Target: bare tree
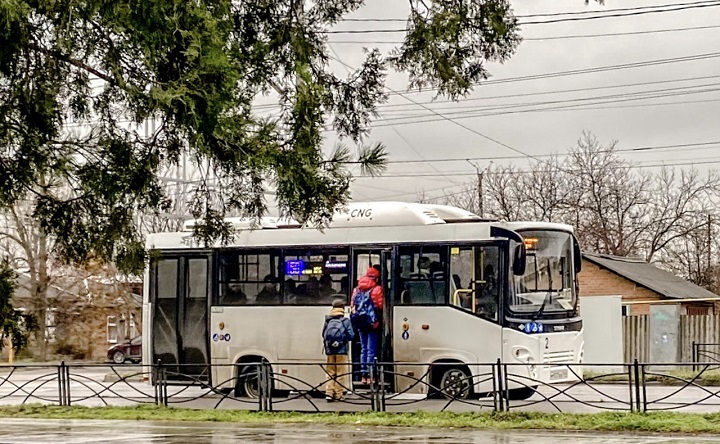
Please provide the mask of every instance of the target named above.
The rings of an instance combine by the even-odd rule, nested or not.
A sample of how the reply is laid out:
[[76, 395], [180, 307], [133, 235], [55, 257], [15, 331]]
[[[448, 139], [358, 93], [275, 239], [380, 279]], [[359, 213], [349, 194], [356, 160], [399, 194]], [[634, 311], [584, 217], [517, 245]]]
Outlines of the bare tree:
[[547, 160], [535, 162], [526, 174], [521, 175], [516, 182], [518, 187], [518, 199], [521, 203], [521, 217], [528, 220], [543, 221], [561, 221], [565, 219], [569, 203], [574, 201], [576, 190], [571, 186], [570, 179], [565, 170], [565, 162], [561, 162], [557, 156], [553, 156]]
[[685, 237], [694, 237], [698, 231], [705, 231], [711, 225], [708, 219], [715, 210], [716, 206], [714, 202], [720, 194], [720, 178], [716, 172], [711, 172], [705, 177], [701, 177], [696, 169], [682, 170], [677, 173], [675, 169], [663, 168], [660, 174], [654, 177], [650, 201], [646, 212], [647, 218], [645, 256], [646, 260], [652, 261], [657, 253], [667, 247], [675, 240]]
[[577, 147], [571, 150], [567, 165], [570, 180], [581, 190], [576, 209], [579, 214], [574, 218], [579, 222], [576, 226], [581, 243], [587, 248], [597, 252], [622, 256], [638, 254], [647, 225], [647, 219], [643, 217], [649, 201], [651, 177], [645, 173], [633, 173], [629, 164], [621, 160], [615, 152], [616, 141], [603, 147], [590, 132], [584, 132], [578, 143]]
[[32, 215], [34, 207], [34, 200], [25, 200], [8, 210], [5, 214], [5, 225], [0, 231], [0, 237], [3, 241], [0, 245], [4, 252], [10, 259], [15, 268], [24, 271], [21, 275], [27, 278], [19, 280], [19, 289], [25, 291], [29, 296], [31, 305], [30, 309], [36, 320], [37, 326], [35, 342], [38, 348], [39, 359], [44, 360], [47, 355], [47, 330], [48, 290], [52, 284], [52, 277], [49, 272], [51, 258], [50, 253], [53, 248], [52, 240], [48, 238]]

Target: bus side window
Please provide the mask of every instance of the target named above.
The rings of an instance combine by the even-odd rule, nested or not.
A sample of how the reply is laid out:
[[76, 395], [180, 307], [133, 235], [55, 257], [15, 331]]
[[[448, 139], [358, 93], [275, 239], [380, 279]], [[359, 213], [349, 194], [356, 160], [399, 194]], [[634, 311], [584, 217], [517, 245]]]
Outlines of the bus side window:
[[342, 294], [347, 298], [349, 291], [348, 287], [349, 257], [347, 249], [314, 249], [312, 250], [285, 250], [283, 270], [284, 274], [284, 283], [282, 292], [284, 304], [301, 305], [329, 305]]
[[442, 247], [405, 247], [400, 249], [400, 263], [401, 267], [400, 280], [400, 305], [442, 305], [446, 303], [447, 293], [447, 282], [445, 270], [446, 248]]
[[219, 305], [244, 305], [248, 304], [275, 305], [280, 302], [277, 291], [277, 281], [279, 274], [279, 256], [255, 251], [224, 251], [220, 256]]
[[473, 247], [450, 247], [450, 272], [452, 277], [451, 294], [451, 304], [467, 310], [472, 310], [472, 283], [474, 279], [474, 251]]

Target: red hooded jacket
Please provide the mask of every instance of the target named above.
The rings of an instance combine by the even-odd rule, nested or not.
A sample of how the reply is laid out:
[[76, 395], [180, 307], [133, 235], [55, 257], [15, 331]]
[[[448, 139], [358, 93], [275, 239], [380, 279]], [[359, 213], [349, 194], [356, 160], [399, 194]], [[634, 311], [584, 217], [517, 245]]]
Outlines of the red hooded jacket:
[[373, 268], [369, 268], [367, 274], [358, 280], [358, 284], [353, 293], [351, 300], [351, 308], [354, 309], [355, 303], [355, 297], [358, 291], [365, 291], [370, 290], [370, 296], [378, 318], [382, 317], [383, 301], [383, 291], [382, 286], [378, 285], [377, 280], [379, 277], [379, 272]]

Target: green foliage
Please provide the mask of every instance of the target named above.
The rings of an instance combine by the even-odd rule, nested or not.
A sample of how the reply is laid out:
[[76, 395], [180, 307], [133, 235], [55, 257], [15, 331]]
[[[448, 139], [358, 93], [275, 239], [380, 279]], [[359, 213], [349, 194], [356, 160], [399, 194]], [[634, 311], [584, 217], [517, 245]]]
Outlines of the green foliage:
[[12, 347], [18, 351], [24, 349], [28, 343], [29, 334], [36, 330], [36, 324], [31, 316], [21, 314], [12, 307], [12, 299], [16, 286], [16, 276], [6, 259], [0, 262], [0, 351], [4, 347], [6, 339], [11, 339]]
[[[265, 189], [274, 185], [280, 212], [304, 222], [321, 224], [349, 198], [351, 151], [340, 149], [341, 156], [325, 157], [322, 152], [323, 132], [329, 128], [357, 146], [357, 162], [370, 173], [381, 172], [385, 156], [383, 145], [363, 146], [363, 137], [379, 103], [386, 101], [385, 78], [388, 66], [409, 72], [412, 86], [432, 85], [453, 98], [468, 92], [473, 84], [487, 77], [484, 61], [508, 59], [519, 42], [517, 23], [506, 0], [435, 1], [429, 9], [412, 0], [406, 42], [388, 59], [377, 50], [366, 51], [362, 65], [342, 79], [327, 67], [330, 58], [326, 30], [365, 3], [361, 0], [317, 0], [303, 3], [292, 0], [202, 0], [191, 2], [184, 0], [51, 0], [0, 0], [0, 156], [0, 207], [10, 207], [31, 196], [36, 203], [35, 213], [45, 233], [57, 240], [57, 251], [65, 260], [78, 261], [92, 257], [115, 261], [123, 271], [138, 270], [145, 258], [143, 240], [134, 223], [139, 211], [160, 213], [168, 209], [169, 199], [157, 172], [178, 165], [182, 157], [189, 159], [204, 176], [188, 198], [200, 242], [226, 241], [233, 233], [222, 220], [228, 213], [259, 217], [266, 211]], [[270, 96], [277, 101], [278, 113], [268, 113], [256, 106], [258, 97]], [[152, 132], [141, 127], [146, 120], [156, 123]]]

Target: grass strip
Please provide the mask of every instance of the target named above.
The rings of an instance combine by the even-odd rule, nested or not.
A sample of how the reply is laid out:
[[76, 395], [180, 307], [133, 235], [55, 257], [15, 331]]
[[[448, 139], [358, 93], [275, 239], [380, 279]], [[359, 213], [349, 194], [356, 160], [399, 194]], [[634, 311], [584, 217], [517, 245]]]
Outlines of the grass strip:
[[196, 421], [250, 423], [310, 423], [336, 425], [350, 425], [412, 427], [443, 427], [489, 429], [525, 429], [569, 431], [638, 432], [699, 434], [720, 433], [720, 414], [707, 414], [656, 412], [643, 414], [608, 412], [589, 414], [553, 414], [529, 412], [487, 413], [416, 412], [412, 413], [320, 413], [276, 412], [268, 413], [233, 410], [200, 410], [151, 406], [115, 407], [68, 407], [33, 405], [0, 406], [0, 417], [25, 418], [178, 421]]

